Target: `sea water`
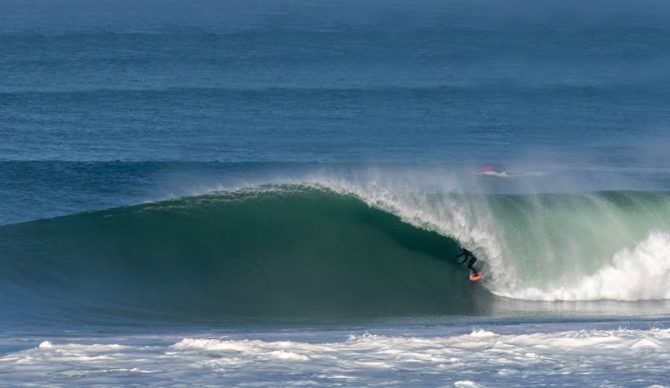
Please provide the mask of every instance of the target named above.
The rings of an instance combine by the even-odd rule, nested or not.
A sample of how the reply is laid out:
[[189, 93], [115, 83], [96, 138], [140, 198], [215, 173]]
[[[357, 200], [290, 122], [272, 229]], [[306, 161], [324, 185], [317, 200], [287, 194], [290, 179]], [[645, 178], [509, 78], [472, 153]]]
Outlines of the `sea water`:
[[[0, 1], [0, 386], [57, 385], [394, 386], [482, 386], [535, 385], [670, 386], [670, 169], [668, 124], [670, 120], [670, 5], [655, 1], [276, 1]], [[454, 261], [463, 245], [477, 254], [485, 279], [471, 284], [465, 268]], [[503, 162], [497, 173], [477, 174], [479, 166]]]

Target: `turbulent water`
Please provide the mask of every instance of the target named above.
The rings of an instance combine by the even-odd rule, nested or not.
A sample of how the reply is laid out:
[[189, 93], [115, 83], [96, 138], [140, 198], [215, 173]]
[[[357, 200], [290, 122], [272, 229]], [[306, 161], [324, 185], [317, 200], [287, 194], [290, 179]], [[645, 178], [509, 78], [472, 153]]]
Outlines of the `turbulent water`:
[[[415, 386], [587, 385], [670, 386], [670, 281], [670, 107], [670, 5], [656, 1], [458, 1], [249, 1], [0, 0], [0, 386], [38, 385]], [[467, 268], [456, 261], [460, 246], [474, 251], [483, 280], [469, 282]], [[477, 175], [480, 166], [492, 163], [505, 166]]]
[[[31, 348], [0, 357], [0, 368], [7, 383], [20, 383], [27, 378], [40, 379], [44, 376], [35, 369], [49, 372], [44, 383], [69, 384], [75, 379], [92, 384], [104, 384], [151, 380], [158, 386], [184, 380], [216, 385], [224, 381], [232, 385], [275, 385], [279, 382], [290, 385], [340, 385], [351, 386], [392, 384], [397, 385], [453, 385], [459, 387], [486, 385], [518, 385], [519, 381], [532, 385], [592, 385], [625, 383], [630, 386], [649, 386], [659, 382], [667, 383], [667, 369], [662, 365], [669, 361], [670, 334], [667, 329], [638, 330], [630, 329], [603, 330], [595, 329], [546, 333], [536, 332], [524, 335], [499, 334], [481, 329], [468, 333], [444, 332], [438, 337], [435, 329], [429, 332], [415, 328], [414, 333], [422, 336], [365, 333], [353, 334], [318, 332], [321, 340], [317, 342], [286, 332], [281, 339], [266, 334], [257, 339], [242, 339], [235, 335], [213, 338], [187, 338], [177, 339], [166, 337], [142, 338], [123, 343], [109, 343], [105, 340], [53, 343], [45, 340]], [[613, 377], [611, 370], [621, 368]]]

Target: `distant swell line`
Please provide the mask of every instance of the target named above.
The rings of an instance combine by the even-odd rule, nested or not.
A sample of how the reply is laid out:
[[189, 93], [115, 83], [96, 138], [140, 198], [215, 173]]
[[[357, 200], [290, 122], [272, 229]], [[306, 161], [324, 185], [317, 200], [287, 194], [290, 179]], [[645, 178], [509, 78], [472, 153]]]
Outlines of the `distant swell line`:
[[637, 84], [619, 84], [587, 85], [548, 84], [540, 85], [523, 85], [508, 83], [482, 83], [471, 85], [448, 85], [432, 86], [412, 85], [375, 85], [363, 87], [358, 86], [322, 87], [301, 87], [267, 86], [252, 87], [170, 86], [154, 88], [99, 88], [75, 87], [66, 90], [58, 89], [9, 88], [5, 86], [4, 90], [0, 89], [0, 97], [7, 98], [35, 97], [48, 96], [53, 97], [64, 96], [129, 95], [146, 96], [168, 94], [176, 95], [197, 94], [204, 96], [233, 95], [256, 95], [268, 97], [279, 96], [286, 94], [309, 96], [327, 94], [343, 98], [367, 95], [405, 95], [409, 94], [416, 98], [427, 96], [479, 95], [482, 93], [495, 94], [509, 94], [511, 90], [516, 93], [539, 94], [569, 93], [594, 95], [624, 93], [633, 95], [640, 94], [647, 96], [651, 93], [666, 93], [668, 89], [656, 80], [642, 88]]

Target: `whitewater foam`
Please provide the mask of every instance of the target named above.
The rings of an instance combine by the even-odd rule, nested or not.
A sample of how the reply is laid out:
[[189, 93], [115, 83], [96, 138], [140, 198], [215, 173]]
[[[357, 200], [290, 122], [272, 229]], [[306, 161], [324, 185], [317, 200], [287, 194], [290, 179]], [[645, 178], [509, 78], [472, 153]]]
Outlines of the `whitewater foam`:
[[670, 299], [670, 240], [670, 232], [652, 231], [645, 240], [636, 245], [634, 249], [625, 248], [615, 254], [611, 264], [606, 265], [593, 274], [583, 277], [574, 285], [547, 289], [531, 288], [510, 292], [498, 292], [499, 295], [516, 298], [532, 300], [562, 301], [569, 300], [596, 300], [605, 299], [625, 301], [653, 300]]
[[370, 386], [393, 385], [446, 385], [461, 386], [516, 385], [520, 380], [529, 385], [595, 385], [608, 381], [612, 384], [644, 386], [668, 384], [670, 371], [670, 329], [653, 328], [646, 330], [619, 329], [611, 330], [575, 330], [552, 332], [522, 332], [514, 334], [501, 334], [491, 330], [474, 329], [470, 334], [427, 336], [362, 333], [323, 341], [319, 339], [333, 335], [317, 332], [305, 334], [312, 340], [247, 338], [207, 338], [187, 337], [171, 344], [168, 339], [143, 344], [141, 339], [125, 338], [123, 343], [100, 343], [45, 341], [36, 347], [0, 356], [0, 370], [4, 381], [20, 387], [38, 380], [45, 384], [66, 384], [76, 378], [78, 384], [103, 384], [122, 380], [131, 383], [153, 386], [173, 385], [187, 378], [192, 384], [239, 385], [332, 385], [341, 383]]

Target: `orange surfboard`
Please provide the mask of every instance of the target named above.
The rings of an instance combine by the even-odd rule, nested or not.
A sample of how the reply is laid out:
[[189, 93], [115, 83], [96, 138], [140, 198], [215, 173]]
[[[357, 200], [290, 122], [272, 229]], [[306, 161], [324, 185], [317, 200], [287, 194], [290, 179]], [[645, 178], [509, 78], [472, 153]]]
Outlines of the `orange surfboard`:
[[483, 273], [479, 272], [478, 274], [471, 273], [469, 276], [469, 280], [475, 282], [479, 280], [483, 277]]

